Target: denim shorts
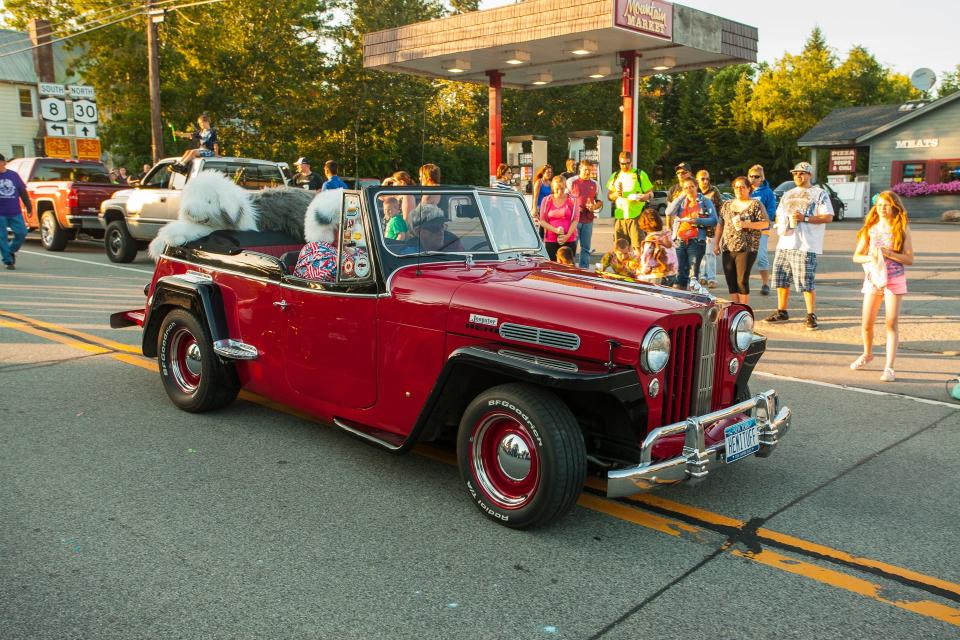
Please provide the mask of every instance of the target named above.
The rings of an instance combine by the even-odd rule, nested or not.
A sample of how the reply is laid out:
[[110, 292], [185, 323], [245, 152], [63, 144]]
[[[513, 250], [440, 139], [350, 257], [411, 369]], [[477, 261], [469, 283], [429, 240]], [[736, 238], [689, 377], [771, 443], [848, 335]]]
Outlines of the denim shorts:
[[756, 267], [761, 271], [768, 271], [770, 268], [770, 263], [768, 255], [768, 241], [770, 236], [767, 234], [761, 234], [759, 241], [759, 245], [757, 253], [757, 259], [755, 263]]
[[197, 156], [207, 158], [214, 157], [214, 152], [211, 150], [205, 148], [197, 149]]

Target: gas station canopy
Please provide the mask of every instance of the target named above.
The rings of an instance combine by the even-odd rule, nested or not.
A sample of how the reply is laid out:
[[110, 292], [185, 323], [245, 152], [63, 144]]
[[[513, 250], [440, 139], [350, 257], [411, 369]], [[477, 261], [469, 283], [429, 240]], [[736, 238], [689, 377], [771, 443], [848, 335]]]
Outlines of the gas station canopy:
[[365, 34], [363, 62], [364, 68], [487, 84], [490, 72], [499, 72], [504, 87], [527, 89], [582, 83], [620, 76], [621, 52], [635, 52], [637, 75], [649, 75], [756, 61], [758, 29], [682, 5], [655, 0], [530, 0], [507, 6], [448, 17]]

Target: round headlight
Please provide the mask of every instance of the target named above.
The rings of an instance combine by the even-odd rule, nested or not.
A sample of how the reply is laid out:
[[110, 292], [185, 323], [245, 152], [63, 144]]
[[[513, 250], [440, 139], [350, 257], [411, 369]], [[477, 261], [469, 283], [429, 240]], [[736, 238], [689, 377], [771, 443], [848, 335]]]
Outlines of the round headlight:
[[651, 374], [656, 374], [663, 370], [669, 360], [670, 350], [670, 339], [666, 331], [659, 327], [655, 327], [648, 331], [644, 338], [641, 346], [640, 361], [641, 366], [644, 371]]
[[730, 325], [730, 339], [732, 348], [736, 353], [741, 353], [747, 350], [750, 345], [753, 336], [754, 320], [751, 314], [746, 311], [740, 311], [733, 319]]

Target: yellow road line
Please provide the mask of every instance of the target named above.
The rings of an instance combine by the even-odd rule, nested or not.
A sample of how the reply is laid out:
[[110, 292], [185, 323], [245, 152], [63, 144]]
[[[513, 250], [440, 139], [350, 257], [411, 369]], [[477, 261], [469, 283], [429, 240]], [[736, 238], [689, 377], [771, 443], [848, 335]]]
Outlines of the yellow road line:
[[[882, 596], [883, 587], [873, 582], [765, 549], [758, 552], [746, 551], [730, 546], [726, 551], [732, 555], [799, 576], [911, 612], [960, 627], [960, 609], [925, 600], [891, 600]], [[960, 585], [883, 562], [850, 554], [772, 530], [760, 528], [756, 531], [760, 542], [766, 539], [855, 565], [879, 569], [890, 574], [960, 595]], [[677, 538], [685, 534], [698, 538], [710, 534], [709, 530], [661, 515], [639, 510], [621, 502], [611, 500], [583, 492], [578, 501], [579, 506]], [[137, 350], [105, 339], [0, 310], [0, 317], [16, 317], [18, 321], [0, 320], [0, 326], [48, 339], [88, 352], [104, 354], [120, 345], [125, 352], [137, 352]], [[716, 525], [743, 529], [747, 523], [740, 520], [648, 494], [639, 494], [629, 498], [630, 502], [660, 508]], [[243, 399], [296, 417], [319, 423], [316, 418], [258, 395], [244, 391], [240, 394]], [[113, 353], [113, 359], [156, 372], [156, 362], [139, 355], [133, 357], [127, 353]], [[426, 457], [453, 465], [457, 462], [451, 455], [431, 445], [418, 445], [415, 450]], [[598, 478], [588, 478], [586, 486], [605, 491], [606, 483]], [[58, 333], [70, 334], [109, 348], [100, 347], [63, 336]], [[47, 327], [57, 333], [37, 329], [30, 324]]]
[[109, 349], [140, 355], [140, 348], [120, 343], [114, 341], [78, 331], [59, 325], [35, 319], [12, 312], [0, 310], [0, 317], [1, 317], [42, 328], [46, 328], [59, 333], [65, 333], [108, 348]]

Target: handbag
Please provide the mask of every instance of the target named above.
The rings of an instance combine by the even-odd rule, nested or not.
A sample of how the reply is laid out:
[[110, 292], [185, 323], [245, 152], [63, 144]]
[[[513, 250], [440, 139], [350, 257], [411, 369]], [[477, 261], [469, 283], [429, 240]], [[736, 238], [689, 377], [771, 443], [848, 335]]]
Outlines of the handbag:
[[879, 249], [876, 249], [869, 262], [863, 263], [863, 267], [867, 278], [873, 286], [879, 289], [885, 288], [887, 284], [887, 274], [886, 261]]

